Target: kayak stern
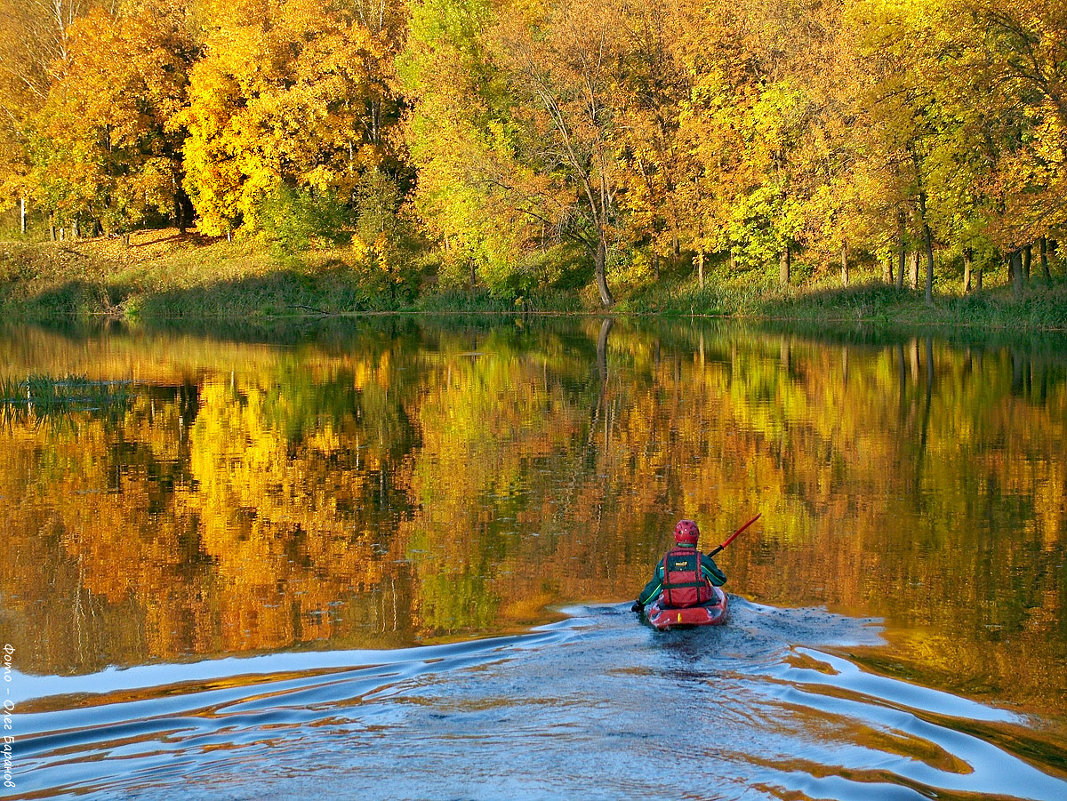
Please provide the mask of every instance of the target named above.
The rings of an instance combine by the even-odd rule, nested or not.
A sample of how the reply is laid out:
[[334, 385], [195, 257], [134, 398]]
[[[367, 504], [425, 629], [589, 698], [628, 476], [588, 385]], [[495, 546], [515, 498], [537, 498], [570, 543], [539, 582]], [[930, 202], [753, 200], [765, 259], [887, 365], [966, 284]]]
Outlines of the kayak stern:
[[716, 625], [725, 624], [727, 617], [727, 594], [718, 587], [713, 587], [714, 597], [707, 603], [697, 606], [682, 608], [669, 608], [661, 605], [661, 599], [657, 598], [646, 610], [646, 617], [650, 625], [662, 631], [678, 628], [689, 628], [697, 626]]

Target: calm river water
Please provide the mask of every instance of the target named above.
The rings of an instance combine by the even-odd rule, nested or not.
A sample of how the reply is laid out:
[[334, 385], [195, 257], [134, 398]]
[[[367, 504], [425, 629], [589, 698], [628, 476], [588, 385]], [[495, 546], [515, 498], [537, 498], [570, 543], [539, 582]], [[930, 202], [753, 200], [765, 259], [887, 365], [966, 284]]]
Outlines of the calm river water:
[[[394, 318], [294, 322], [267, 332], [65, 331], [26, 327], [0, 329], [0, 502], [5, 796], [15, 798], [259, 799], [316, 797], [406, 799], [888, 799], [1067, 799], [1067, 338], [964, 346], [922, 336], [875, 339], [854, 332], [828, 340], [713, 323], [644, 324], [593, 319], [453, 320]], [[757, 512], [763, 517], [718, 558], [729, 577], [731, 620], [721, 629], [657, 634], [628, 611], [681, 516], [698, 520], [708, 549]]]

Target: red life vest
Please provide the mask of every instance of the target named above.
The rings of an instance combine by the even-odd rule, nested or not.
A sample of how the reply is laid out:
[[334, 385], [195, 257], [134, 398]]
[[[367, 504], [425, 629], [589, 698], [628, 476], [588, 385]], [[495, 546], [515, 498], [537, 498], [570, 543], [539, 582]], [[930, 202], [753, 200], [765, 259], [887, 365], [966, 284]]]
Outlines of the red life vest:
[[700, 605], [709, 601], [714, 597], [712, 586], [708, 580], [703, 577], [701, 570], [701, 553], [696, 548], [686, 547], [675, 547], [665, 555], [662, 563], [664, 572], [661, 595], [663, 604], [668, 607], [683, 608]]

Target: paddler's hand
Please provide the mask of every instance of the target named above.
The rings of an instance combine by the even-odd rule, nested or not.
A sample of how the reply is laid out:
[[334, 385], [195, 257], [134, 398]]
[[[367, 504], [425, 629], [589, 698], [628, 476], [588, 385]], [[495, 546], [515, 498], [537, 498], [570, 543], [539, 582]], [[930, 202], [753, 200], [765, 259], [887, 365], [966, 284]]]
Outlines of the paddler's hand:
[[635, 601], [631, 607], [631, 612], [635, 612], [639, 613], [643, 611], [643, 606], [639, 601]]

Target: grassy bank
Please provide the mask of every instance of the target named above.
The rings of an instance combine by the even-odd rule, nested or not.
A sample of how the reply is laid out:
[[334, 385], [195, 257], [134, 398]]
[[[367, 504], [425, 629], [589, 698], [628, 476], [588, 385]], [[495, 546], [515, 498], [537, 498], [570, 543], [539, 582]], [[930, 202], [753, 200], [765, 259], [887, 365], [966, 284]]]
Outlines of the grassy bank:
[[[231, 242], [166, 230], [135, 233], [127, 243], [115, 238], [57, 242], [0, 242], [0, 311], [5, 319], [92, 318], [107, 317], [130, 320], [268, 320], [282, 317], [399, 311], [487, 313], [546, 312], [599, 312], [594, 293], [546, 293], [525, 298], [495, 297], [484, 291], [442, 291], [427, 275], [417, 293], [386, 275], [370, 273], [343, 249], [310, 253], [299, 259], [279, 256], [255, 241]], [[1019, 298], [1003, 283], [964, 296], [955, 291], [936, 291], [933, 305], [927, 305], [921, 292], [893, 288], [869, 277], [846, 289], [827, 278], [826, 283], [779, 289], [769, 277], [712, 274], [702, 289], [691, 279], [639, 287], [617, 286], [617, 313], [673, 317], [706, 315], [753, 318], [807, 326], [869, 324], [889, 328], [936, 327], [1017, 330], [1067, 330], [1067, 283], [1057, 275], [1050, 286], [1038, 280]]]
[[831, 281], [818, 285], [782, 289], [769, 282], [761, 286], [726, 279], [715, 283], [709, 281], [704, 289], [685, 284], [636, 295], [623, 302], [627, 311], [665, 316], [682, 316], [708, 314], [789, 322], [801, 327], [864, 325], [913, 329], [917, 327], [1022, 330], [1067, 330], [1067, 281], [1054, 279], [1050, 285], [1035, 280], [1021, 296], [1016, 296], [1009, 285], [999, 284], [963, 295], [955, 291], [935, 291], [932, 305], [927, 303], [923, 290], [898, 289], [868, 275], [862, 282], [843, 287]]
[[359, 282], [350, 278], [342, 260], [325, 253], [303, 262], [278, 258], [257, 243], [214, 240], [170, 230], [133, 234], [128, 244], [119, 239], [96, 239], [54, 243], [5, 242], [0, 249], [0, 305], [6, 316], [37, 318], [56, 316], [138, 318], [194, 318], [264, 316], [358, 310], [367, 306]]
[[503, 313], [533, 309], [564, 312], [581, 310], [580, 300], [572, 295], [547, 294], [517, 303], [514, 298], [493, 297], [487, 292], [441, 292], [427, 286], [422, 293], [413, 292], [409, 275], [407, 285], [380, 271], [369, 271], [354, 253], [343, 248], [310, 252], [298, 258], [280, 255], [256, 240], [232, 241], [171, 230], [136, 232], [127, 243], [117, 237], [58, 242], [0, 241], [0, 311], [6, 318], [41, 319], [58, 317], [140, 319], [231, 319], [396, 311], [462, 311]]

